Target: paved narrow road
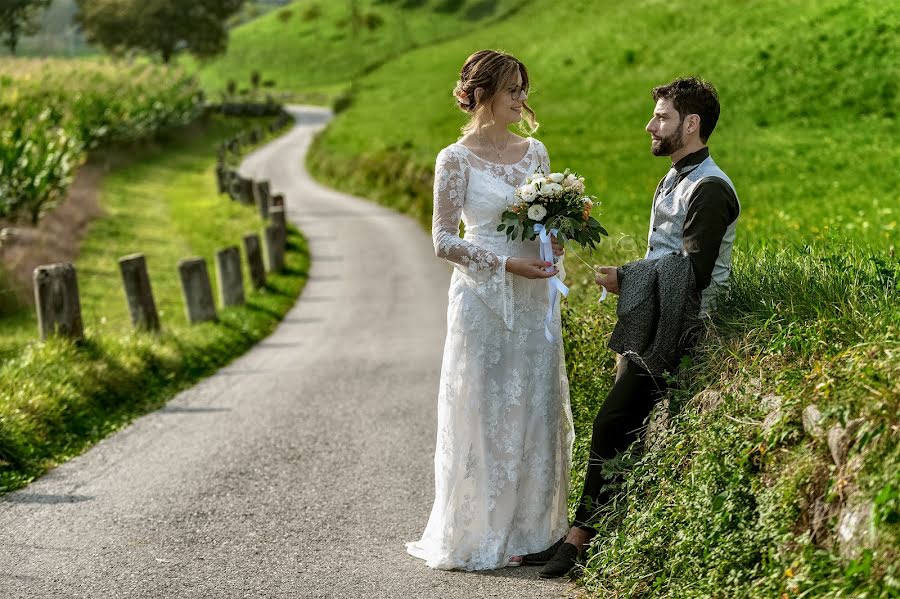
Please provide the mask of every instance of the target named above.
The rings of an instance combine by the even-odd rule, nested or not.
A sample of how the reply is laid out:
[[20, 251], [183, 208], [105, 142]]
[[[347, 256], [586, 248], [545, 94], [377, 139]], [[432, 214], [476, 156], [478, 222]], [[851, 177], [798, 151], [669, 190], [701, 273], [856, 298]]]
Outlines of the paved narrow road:
[[395, 598], [558, 597], [571, 591], [569, 583], [539, 581], [535, 567], [475, 573], [433, 571], [405, 553], [403, 543], [418, 538], [432, 504], [436, 397], [444, 332], [448, 268], [433, 256], [430, 239], [414, 221], [371, 203], [319, 187], [301, 166], [309, 142], [330, 116], [325, 110], [297, 106], [294, 130], [248, 157], [241, 169], [247, 174], [271, 180], [273, 189], [285, 193], [289, 218], [308, 236], [312, 259], [310, 278], [301, 298], [274, 333], [247, 354], [152, 413], [24, 489], [0, 499], [0, 598], [149, 597]]

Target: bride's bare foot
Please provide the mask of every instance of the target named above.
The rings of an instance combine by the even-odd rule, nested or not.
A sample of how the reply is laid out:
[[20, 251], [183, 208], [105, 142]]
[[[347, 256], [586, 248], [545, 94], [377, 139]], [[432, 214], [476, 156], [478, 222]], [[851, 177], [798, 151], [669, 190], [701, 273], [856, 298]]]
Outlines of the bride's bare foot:
[[506, 567], [517, 567], [522, 565], [523, 561], [523, 556], [513, 556], [510, 557]]

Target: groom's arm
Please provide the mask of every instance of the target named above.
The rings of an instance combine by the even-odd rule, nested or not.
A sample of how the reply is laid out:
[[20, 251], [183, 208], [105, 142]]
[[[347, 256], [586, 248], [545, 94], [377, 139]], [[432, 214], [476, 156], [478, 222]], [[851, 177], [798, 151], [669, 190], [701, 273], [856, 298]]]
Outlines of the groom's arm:
[[728, 226], [739, 216], [739, 204], [731, 187], [721, 179], [713, 177], [700, 182], [689, 200], [688, 209], [683, 228], [683, 249], [690, 258], [694, 272], [697, 293], [701, 292], [709, 285], [714, 267], [719, 254], [721, 243]]

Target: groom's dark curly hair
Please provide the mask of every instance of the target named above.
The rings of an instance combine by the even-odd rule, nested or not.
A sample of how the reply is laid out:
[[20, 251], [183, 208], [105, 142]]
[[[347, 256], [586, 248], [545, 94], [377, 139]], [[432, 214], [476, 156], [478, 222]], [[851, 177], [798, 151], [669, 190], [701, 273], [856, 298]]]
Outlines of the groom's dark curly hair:
[[705, 144], [716, 126], [720, 112], [718, 94], [712, 83], [696, 77], [677, 78], [669, 84], [654, 87], [651, 93], [654, 100], [665, 99], [671, 100], [682, 121], [687, 115], [696, 114], [700, 116], [700, 129], [699, 134], [701, 141]]

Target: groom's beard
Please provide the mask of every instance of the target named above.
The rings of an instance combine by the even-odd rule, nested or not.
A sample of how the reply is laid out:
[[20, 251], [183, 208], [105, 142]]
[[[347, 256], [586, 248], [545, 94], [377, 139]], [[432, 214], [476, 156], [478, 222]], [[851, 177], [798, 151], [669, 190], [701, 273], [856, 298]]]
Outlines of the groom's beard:
[[684, 146], [684, 141], [681, 130], [681, 124], [673, 133], [666, 137], [658, 140], [653, 140], [651, 144], [651, 153], [655, 156], [670, 156]]

